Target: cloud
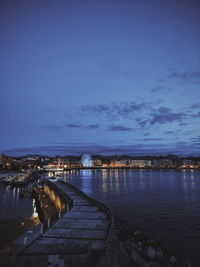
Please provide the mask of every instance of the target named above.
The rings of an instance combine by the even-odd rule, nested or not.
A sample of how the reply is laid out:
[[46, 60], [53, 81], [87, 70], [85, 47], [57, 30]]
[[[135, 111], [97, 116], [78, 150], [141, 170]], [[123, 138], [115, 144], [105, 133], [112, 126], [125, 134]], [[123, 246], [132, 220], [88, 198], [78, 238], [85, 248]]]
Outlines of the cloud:
[[200, 103], [195, 103], [190, 106], [192, 109], [200, 108]]
[[110, 126], [108, 130], [113, 131], [133, 131], [133, 128], [128, 127], [119, 125], [114, 125], [116, 126]]
[[182, 72], [175, 71], [171, 72], [168, 76], [168, 78], [173, 79], [179, 80], [182, 81], [188, 81], [192, 82], [199, 81], [200, 79], [200, 70], [186, 70]]
[[200, 142], [200, 136], [196, 136], [198, 137], [194, 137], [190, 138], [190, 140], [196, 142]]
[[82, 126], [78, 124], [66, 124], [65, 126], [68, 128], [81, 128]]
[[84, 125], [86, 126], [78, 124], [67, 124], [66, 127], [69, 128], [73, 128], [78, 129], [83, 128], [91, 130], [91, 129], [95, 129], [99, 128], [99, 125], [97, 124]]
[[180, 121], [179, 126], [187, 126], [188, 124], [189, 123], [181, 122]]
[[67, 124], [63, 126], [57, 125], [51, 125], [39, 127], [42, 128], [48, 131], [57, 132], [59, 130], [67, 128], [78, 129], [76, 130], [81, 129], [85, 129], [89, 130], [98, 129], [99, 127], [99, 125], [97, 124], [82, 125], [73, 123], [69, 123], [71, 124]]
[[173, 131], [167, 131], [164, 133], [169, 134], [175, 134], [175, 132]]
[[162, 141], [164, 139], [162, 138], [147, 138], [143, 139], [143, 141]]
[[190, 116], [193, 118], [200, 118], [200, 112], [199, 112], [195, 114], [193, 114]]
[[88, 105], [84, 105], [80, 107], [80, 111], [92, 116], [95, 116], [100, 115], [105, 117], [109, 119], [116, 119], [120, 117], [120, 118], [129, 119], [135, 114], [147, 107], [147, 103], [137, 103], [134, 101], [130, 101], [132, 102], [115, 103], [107, 104]]
[[174, 122], [181, 122], [186, 118], [186, 114], [183, 112], [175, 112], [168, 108], [164, 107], [160, 107], [149, 114], [150, 118], [148, 118], [144, 120], [138, 120], [138, 122], [141, 127], [145, 127], [146, 125], [163, 124]]
[[97, 124], [90, 124], [92, 125], [88, 125], [84, 128], [89, 129], [95, 129], [99, 128], [99, 125]]
[[170, 91], [173, 89], [168, 87], [167, 87], [163, 85], [160, 85], [160, 86], [152, 88], [150, 91], [154, 93], [162, 91]]

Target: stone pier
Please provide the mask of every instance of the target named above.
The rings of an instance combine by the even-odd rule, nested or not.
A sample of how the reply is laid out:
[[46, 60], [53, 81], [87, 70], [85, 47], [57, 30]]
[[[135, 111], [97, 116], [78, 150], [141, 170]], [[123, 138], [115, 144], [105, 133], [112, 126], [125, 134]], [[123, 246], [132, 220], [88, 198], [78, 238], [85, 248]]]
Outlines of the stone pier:
[[108, 266], [111, 259], [108, 259], [106, 255], [111, 255], [112, 247], [113, 230], [114, 226], [112, 212], [110, 209], [103, 204], [89, 197], [75, 187], [67, 183], [59, 181], [53, 184], [57, 187], [72, 200], [72, 204], [67, 211], [59, 215], [60, 218], [52, 223], [49, 221], [46, 230], [42, 224], [38, 225], [33, 229], [18, 239], [13, 244], [13, 248], [11, 258], [11, 265], [16, 267], [35, 266], [39, 267], [52, 266], [56, 267], [60, 266], [71, 266], [76, 267], [81, 266], [85, 267]]

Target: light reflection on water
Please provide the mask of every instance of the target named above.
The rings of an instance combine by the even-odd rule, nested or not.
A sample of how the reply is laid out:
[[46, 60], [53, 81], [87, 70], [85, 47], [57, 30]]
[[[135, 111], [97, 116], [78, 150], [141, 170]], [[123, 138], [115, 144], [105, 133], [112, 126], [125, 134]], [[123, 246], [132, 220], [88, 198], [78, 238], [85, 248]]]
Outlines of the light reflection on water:
[[24, 197], [20, 197], [20, 190], [25, 190], [29, 191], [32, 186], [31, 182], [24, 188], [11, 187], [10, 185], [4, 185], [0, 184], [0, 220], [9, 219], [21, 218], [30, 217], [32, 216], [35, 217], [37, 216], [36, 211], [34, 199], [29, 195], [27, 195]]
[[133, 223], [137, 227], [145, 231], [152, 232], [169, 244], [177, 253], [183, 257], [187, 255], [199, 264], [193, 266], [200, 266], [200, 255], [199, 257], [196, 249], [200, 247], [200, 173], [199, 171], [151, 170], [102, 169], [88, 172], [80, 171], [69, 172], [64, 174], [65, 179], [78, 187], [87, 194], [109, 205], [117, 215], [126, 220]]

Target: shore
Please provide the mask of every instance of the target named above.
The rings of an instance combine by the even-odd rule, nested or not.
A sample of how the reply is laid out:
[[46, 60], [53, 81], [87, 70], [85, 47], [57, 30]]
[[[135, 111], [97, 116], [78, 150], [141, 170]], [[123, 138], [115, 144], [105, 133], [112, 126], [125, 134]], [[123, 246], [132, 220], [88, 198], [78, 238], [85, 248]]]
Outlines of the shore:
[[181, 259], [177, 256], [175, 252], [168, 247], [163, 240], [156, 239], [156, 238], [148, 233], [144, 233], [144, 232], [137, 229], [136, 227], [124, 220], [117, 218], [116, 221], [116, 233], [118, 240], [118, 247], [116, 252], [115, 259], [116, 263], [121, 267], [132, 267], [136, 266], [149, 267], [191, 267], [192, 265], [190, 259]]

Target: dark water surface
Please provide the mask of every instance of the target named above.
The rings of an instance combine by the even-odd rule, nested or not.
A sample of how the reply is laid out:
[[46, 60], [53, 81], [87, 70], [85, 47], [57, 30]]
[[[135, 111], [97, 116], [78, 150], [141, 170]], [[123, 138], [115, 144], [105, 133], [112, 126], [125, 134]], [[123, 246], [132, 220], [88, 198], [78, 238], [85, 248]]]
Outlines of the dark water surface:
[[[33, 228], [37, 224], [39, 223], [38, 215], [36, 211], [35, 203], [34, 199], [30, 196], [26, 196], [21, 199], [19, 193], [22, 188], [13, 188], [13, 187], [0, 184], [0, 266], [7, 266], [11, 249], [12, 242], [29, 229]], [[24, 188], [28, 191], [32, 184], [30, 184]]]
[[66, 172], [62, 174], [65, 179], [78, 187], [87, 194], [105, 203], [111, 207], [117, 216], [131, 223], [137, 228], [145, 232], [152, 234], [155, 238], [162, 239], [171, 249], [175, 251], [178, 256], [184, 258], [190, 258], [194, 266], [200, 266], [200, 171], [150, 170], [125, 170], [121, 169], [109, 170], [104, 169], [100, 170], [85, 170]]

